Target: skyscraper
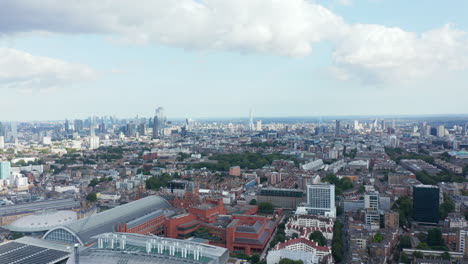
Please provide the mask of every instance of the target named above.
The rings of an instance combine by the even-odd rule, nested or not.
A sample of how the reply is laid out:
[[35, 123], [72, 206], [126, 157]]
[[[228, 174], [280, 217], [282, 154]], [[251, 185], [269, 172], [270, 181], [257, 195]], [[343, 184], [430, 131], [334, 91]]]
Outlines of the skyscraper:
[[336, 125], [335, 134], [336, 136], [340, 136], [341, 135], [341, 131], [340, 120], [336, 120]]
[[0, 122], [0, 136], [4, 136], [4, 130], [2, 122]]
[[253, 120], [253, 114], [252, 110], [250, 110], [249, 117], [249, 129], [250, 131], [254, 131], [255, 129], [254, 123]]
[[10, 178], [11, 164], [9, 161], [0, 161], [0, 178], [1, 180], [8, 179]]
[[74, 130], [75, 132], [79, 132], [83, 130], [84, 127], [83, 120], [77, 120], [79, 119], [75, 120], [74, 121]]
[[306, 209], [309, 214], [317, 215], [321, 215], [325, 216], [334, 217], [336, 216], [335, 199], [335, 185], [329, 184], [314, 184], [312, 185], [307, 185], [307, 207]]
[[413, 209], [414, 219], [419, 222], [432, 223], [437, 223], [439, 220], [439, 205], [440, 191], [437, 186], [427, 185], [418, 185], [413, 187]]
[[0, 149], [3, 149], [5, 146], [4, 136], [2, 135], [0, 135]]
[[444, 137], [445, 135], [445, 126], [443, 125], [439, 125], [441, 126], [438, 126], [437, 132], [437, 136], [440, 137]]
[[159, 137], [160, 136], [164, 135], [164, 130], [166, 123], [166, 118], [164, 114], [164, 108], [160, 107], [158, 107], [155, 112], [155, 115], [153, 123], [153, 137], [154, 139]]

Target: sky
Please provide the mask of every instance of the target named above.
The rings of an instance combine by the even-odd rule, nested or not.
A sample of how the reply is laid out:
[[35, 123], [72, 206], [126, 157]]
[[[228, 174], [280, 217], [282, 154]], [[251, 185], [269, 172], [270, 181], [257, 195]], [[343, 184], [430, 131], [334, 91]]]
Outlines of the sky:
[[251, 108], [255, 116], [271, 117], [308, 116], [468, 114], [468, 16], [468, 1], [462, 0], [258, 0], [82, 0], [78, 1], [50, 0], [1, 0], [0, 5], [0, 120], [59, 120], [108, 115], [121, 117], [152, 116], [156, 107], [163, 106], [168, 118], [248, 117]]

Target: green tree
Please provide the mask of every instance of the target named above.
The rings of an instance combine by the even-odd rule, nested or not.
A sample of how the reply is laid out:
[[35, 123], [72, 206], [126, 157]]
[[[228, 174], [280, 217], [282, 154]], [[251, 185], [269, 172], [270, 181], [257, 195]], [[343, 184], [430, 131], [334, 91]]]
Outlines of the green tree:
[[399, 243], [400, 249], [407, 248], [411, 248], [411, 238], [409, 236], [405, 235], [404, 235], [400, 237], [400, 239]]
[[99, 182], [100, 181], [96, 179], [92, 179], [89, 184], [88, 186], [93, 187], [95, 187]]
[[413, 251], [413, 257], [416, 259], [420, 259], [424, 258], [424, 257], [423, 253], [419, 251], [415, 251], [414, 253]]
[[249, 203], [251, 205], [257, 205], [257, 200], [256, 199], [252, 199]]
[[268, 202], [263, 202], [259, 204], [259, 213], [266, 214], [272, 214], [274, 212], [274, 208], [272, 203]]
[[441, 256], [443, 260], [451, 260], [451, 256], [450, 255], [446, 250]]
[[400, 262], [407, 264], [410, 264], [410, 260], [408, 256], [405, 252], [402, 252], [400, 256]]
[[309, 239], [314, 241], [320, 246], [325, 246], [327, 245], [327, 241], [325, 237], [323, 236], [322, 232], [318, 231], [314, 231], [314, 232], [310, 234]]
[[455, 204], [452, 199], [451, 200], [449, 196], [444, 195], [444, 201], [440, 206], [439, 211], [439, 215], [441, 219], [445, 219], [448, 215], [450, 213], [454, 212], [455, 210]]
[[302, 260], [293, 260], [286, 258], [284, 258], [280, 260], [279, 263], [280, 264], [304, 264]]
[[425, 250], [430, 249], [430, 246], [426, 243], [419, 243], [416, 248], [418, 249], [422, 249]]
[[427, 244], [430, 246], [443, 246], [445, 245], [444, 241], [442, 237], [442, 233], [440, 229], [438, 228], [433, 228], [428, 231], [427, 242]]
[[254, 262], [254, 264], [259, 262], [260, 260], [260, 256], [257, 254], [253, 254], [253, 255], [249, 257], [249, 259], [253, 264]]
[[372, 240], [372, 242], [377, 243], [379, 243], [383, 241], [384, 240], [384, 236], [379, 232], [375, 234]]
[[96, 193], [92, 192], [90, 193], [86, 196], [86, 200], [88, 200], [90, 202], [96, 202], [97, 200], [97, 198]]

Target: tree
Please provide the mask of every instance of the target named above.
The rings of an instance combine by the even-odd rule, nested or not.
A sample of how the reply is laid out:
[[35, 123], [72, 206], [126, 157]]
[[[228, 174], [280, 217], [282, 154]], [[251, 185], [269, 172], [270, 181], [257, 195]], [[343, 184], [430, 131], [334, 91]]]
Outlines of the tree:
[[426, 243], [419, 243], [416, 248], [418, 249], [422, 249], [425, 250], [430, 249], [430, 246]]
[[92, 192], [90, 193], [86, 196], [86, 200], [90, 201], [91, 202], [96, 202], [97, 200], [97, 198], [96, 193]]
[[358, 193], [364, 193], [365, 192], [365, 188], [364, 185], [360, 185], [359, 190], [358, 188]]
[[441, 256], [443, 260], [451, 260], [451, 256], [450, 255], [446, 250]]
[[100, 182], [96, 179], [92, 179], [89, 184], [88, 186], [90, 187], [94, 187]]
[[410, 260], [408, 256], [405, 252], [402, 252], [400, 256], [400, 262], [402, 262], [406, 264], [410, 264]]
[[445, 245], [444, 241], [442, 237], [442, 233], [440, 229], [438, 228], [433, 228], [429, 230], [427, 238], [427, 244], [430, 246], [443, 246]]
[[260, 259], [260, 256], [257, 254], [253, 254], [253, 255], [249, 257], [249, 260], [253, 263], [258, 263]]
[[249, 203], [251, 205], [257, 205], [257, 200], [256, 199], [252, 199]]
[[377, 243], [379, 243], [384, 240], [384, 236], [379, 232], [375, 234], [372, 240], [372, 242]]
[[266, 214], [272, 214], [274, 212], [274, 208], [272, 203], [267, 202], [263, 202], [259, 204], [259, 213]]
[[314, 231], [314, 232], [310, 234], [309, 239], [314, 241], [320, 246], [325, 246], [327, 245], [327, 241], [325, 237], [323, 236], [322, 232], [318, 231]]
[[424, 257], [423, 253], [419, 251], [415, 251], [414, 253], [413, 251], [413, 256], [416, 260], [418, 258], [420, 259], [424, 258]]
[[444, 201], [440, 206], [439, 211], [439, 215], [441, 219], [445, 219], [448, 215], [450, 213], [454, 212], [455, 210], [455, 204], [452, 199], [451, 200], [448, 196], [444, 195]]
[[280, 264], [304, 264], [302, 260], [293, 260], [286, 258], [284, 258], [280, 260], [279, 263]]
[[400, 241], [399, 243], [400, 249], [407, 248], [411, 248], [411, 240], [409, 236], [405, 235], [404, 235], [400, 237]]

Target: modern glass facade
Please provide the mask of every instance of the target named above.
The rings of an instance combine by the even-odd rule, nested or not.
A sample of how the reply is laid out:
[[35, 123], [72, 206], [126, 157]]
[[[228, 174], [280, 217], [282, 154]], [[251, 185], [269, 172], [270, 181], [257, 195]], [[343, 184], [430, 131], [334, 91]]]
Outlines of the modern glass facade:
[[438, 187], [429, 185], [419, 185], [413, 187], [413, 209], [414, 217], [415, 221], [421, 222], [432, 223], [437, 223], [439, 220], [439, 205], [440, 191]]

